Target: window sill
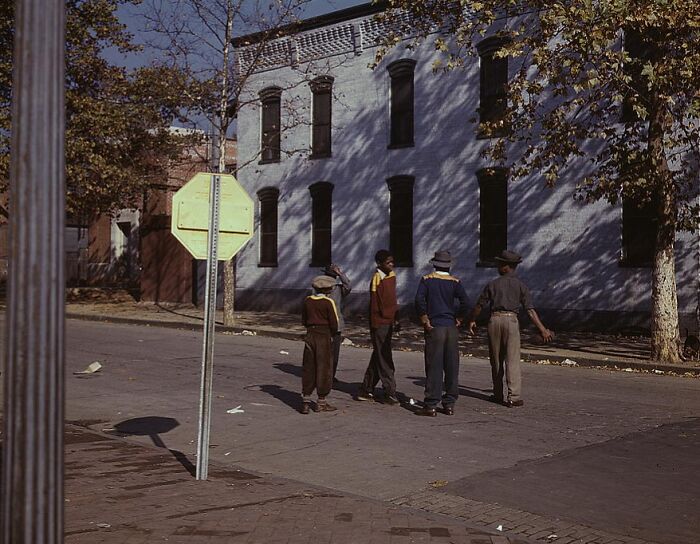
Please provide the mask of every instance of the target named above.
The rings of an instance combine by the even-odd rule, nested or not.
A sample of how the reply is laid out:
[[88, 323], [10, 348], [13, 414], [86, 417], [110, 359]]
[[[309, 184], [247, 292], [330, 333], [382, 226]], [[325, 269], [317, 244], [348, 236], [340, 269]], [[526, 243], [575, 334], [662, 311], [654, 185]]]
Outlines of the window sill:
[[480, 126], [477, 130], [476, 137], [477, 140], [482, 140], [487, 139], [498, 138], [507, 136], [508, 132], [507, 130], [503, 128], [495, 130], [488, 130]]
[[333, 153], [315, 154], [311, 153], [308, 157], [311, 160], [316, 160], [320, 159], [331, 158]]
[[649, 261], [645, 261], [629, 260], [624, 258], [620, 258], [617, 265], [621, 268], [645, 268], [650, 269], [653, 267], [653, 263]]
[[258, 263], [258, 268], [274, 268], [278, 267], [278, 263]]
[[386, 149], [397, 149], [410, 148], [415, 147], [415, 143], [413, 142], [409, 142], [411, 143], [397, 144], [389, 144]]
[[272, 164], [281, 162], [280, 161], [280, 159], [263, 159], [258, 162], [259, 165]]

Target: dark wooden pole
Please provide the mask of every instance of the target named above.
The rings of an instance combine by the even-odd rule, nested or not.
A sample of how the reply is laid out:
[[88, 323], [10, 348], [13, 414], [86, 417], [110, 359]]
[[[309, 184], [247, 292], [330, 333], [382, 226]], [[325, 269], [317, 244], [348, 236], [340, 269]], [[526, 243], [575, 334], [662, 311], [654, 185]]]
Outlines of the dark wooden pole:
[[4, 369], [4, 432], [0, 524], [2, 544], [54, 544], [63, 542], [63, 427], [64, 405], [64, 106], [64, 50], [65, 0], [16, 0], [10, 177], [9, 260]]

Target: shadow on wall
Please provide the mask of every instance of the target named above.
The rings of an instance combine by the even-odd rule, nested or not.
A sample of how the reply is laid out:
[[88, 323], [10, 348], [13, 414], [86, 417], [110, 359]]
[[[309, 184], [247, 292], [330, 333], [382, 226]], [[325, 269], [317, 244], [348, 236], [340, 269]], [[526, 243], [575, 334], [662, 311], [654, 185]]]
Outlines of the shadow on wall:
[[[428, 261], [437, 248], [449, 248], [457, 260], [453, 272], [462, 279], [472, 304], [497, 271], [479, 264], [479, 186], [475, 172], [490, 165], [479, 155], [488, 141], [475, 138], [476, 125], [471, 122], [479, 103], [476, 64], [465, 71], [441, 75], [432, 74], [428, 62], [421, 59], [415, 75], [415, 146], [388, 150], [389, 116], [386, 64], [367, 75], [370, 85], [355, 73], [339, 70], [335, 81], [340, 97], [334, 104], [333, 158], [310, 160], [304, 156], [283, 157], [279, 164], [247, 166], [238, 177], [253, 196], [261, 187], [279, 187], [278, 267], [257, 269], [258, 233], [242, 251], [239, 275], [246, 282], [237, 297], [238, 308], [298, 312], [310, 280], [319, 270], [311, 264], [311, 199], [308, 186], [320, 181], [334, 183], [332, 216], [333, 260], [345, 268], [355, 287], [347, 302], [347, 312], [365, 314], [368, 304], [367, 290], [376, 249], [389, 246], [389, 201], [388, 178], [402, 175], [414, 177], [413, 238], [413, 267], [397, 268], [400, 304], [410, 310], [419, 277], [431, 271]], [[547, 189], [539, 178], [508, 181], [508, 247], [525, 256], [518, 273], [532, 290], [534, 304], [553, 329], [624, 330], [649, 328], [651, 269], [620, 267], [621, 225], [620, 209], [603, 202], [585, 205], [573, 201], [573, 191], [583, 165], [572, 163], [555, 189]], [[695, 329], [698, 282], [697, 259], [690, 235], [681, 235], [677, 247], [677, 280], [682, 326]], [[272, 85], [276, 72], [266, 72]], [[396, 51], [387, 63], [403, 55]], [[510, 152], [513, 157], [519, 152], [516, 146]], [[434, 85], [431, 78], [444, 78]]]

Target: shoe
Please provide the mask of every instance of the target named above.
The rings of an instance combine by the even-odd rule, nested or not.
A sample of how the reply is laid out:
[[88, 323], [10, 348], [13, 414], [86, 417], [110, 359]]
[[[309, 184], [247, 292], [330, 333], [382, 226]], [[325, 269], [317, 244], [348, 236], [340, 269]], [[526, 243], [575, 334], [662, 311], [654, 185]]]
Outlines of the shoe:
[[421, 416], [434, 417], [438, 416], [435, 408], [425, 407], [416, 411], [415, 414]]
[[336, 411], [337, 409], [338, 408], [326, 402], [321, 402], [323, 403], [316, 403], [314, 407], [314, 411], [317, 412], [327, 412]]
[[387, 405], [393, 406], [401, 404], [400, 403], [400, 402], [395, 396], [391, 395], [386, 395], [383, 399], [383, 403]]
[[450, 406], [447, 406], [443, 407], [443, 413], [446, 415], [450, 416], [454, 415], [454, 407]]
[[509, 400], [504, 402], [504, 405], [510, 408], [515, 407], [520, 407], [524, 405], [524, 401], [523, 400], [519, 400], [511, 401]]
[[366, 393], [361, 391], [354, 396], [355, 400], [360, 401], [374, 402], [375, 400], [374, 395], [370, 393]]
[[300, 413], [305, 415], [309, 414], [310, 410], [310, 403], [306, 402], [304, 402], [300, 410]]

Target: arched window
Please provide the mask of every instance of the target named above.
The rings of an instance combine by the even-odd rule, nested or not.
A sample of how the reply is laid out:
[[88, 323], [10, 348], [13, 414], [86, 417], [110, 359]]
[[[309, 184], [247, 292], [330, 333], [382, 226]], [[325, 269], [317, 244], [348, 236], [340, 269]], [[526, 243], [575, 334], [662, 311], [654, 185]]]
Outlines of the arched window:
[[396, 266], [413, 267], [413, 198], [414, 176], [395, 176], [386, 180], [390, 194], [390, 215], [389, 219], [390, 235], [390, 250], [394, 257]]
[[408, 59], [402, 59], [391, 64], [387, 67], [391, 80], [391, 127], [389, 148], [414, 146], [414, 74], [416, 61]]
[[279, 190], [273, 187], [260, 189], [257, 194], [260, 204], [260, 226], [259, 267], [276, 267], [278, 264], [278, 204]]
[[331, 157], [331, 130], [332, 108], [332, 90], [333, 78], [329, 76], [321, 76], [311, 81], [310, 85], [312, 93], [312, 129], [311, 158]]
[[333, 184], [326, 182], [319, 182], [309, 186], [312, 202], [312, 220], [311, 243], [311, 261], [310, 266], [325, 266], [331, 264], [332, 260], [332, 200]]
[[280, 158], [281, 110], [281, 94], [282, 90], [278, 87], [270, 87], [261, 91], [259, 95], [261, 103], [261, 163], [275, 162], [279, 162]]

